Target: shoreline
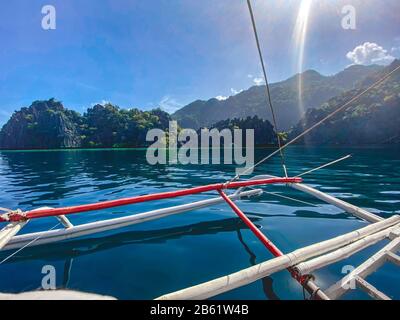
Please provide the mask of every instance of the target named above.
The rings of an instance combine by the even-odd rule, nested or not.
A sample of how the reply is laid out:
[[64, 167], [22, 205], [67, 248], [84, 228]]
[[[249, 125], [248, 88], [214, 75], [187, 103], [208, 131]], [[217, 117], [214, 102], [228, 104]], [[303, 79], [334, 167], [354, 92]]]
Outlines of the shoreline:
[[[46, 152], [69, 151], [112, 151], [147, 150], [152, 148], [143, 146], [141, 147], [121, 147], [112, 148], [114, 147], [94, 148], [63, 148], [41, 149], [42, 148], [34, 149], [0, 149], [0, 152]], [[400, 144], [383, 144], [361, 145], [315, 145], [299, 144], [295, 144], [288, 147], [296, 147], [319, 148], [350, 148], [354, 149], [375, 148], [389, 148], [395, 149], [400, 148]], [[270, 145], [262, 145], [258, 146], [255, 146], [255, 149], [276, 149], [278, 146]], [[205, 148], [195, 148], [198, 150], [201, 150]], [[170, 148], [158, 148], [167, 150]], [[245, 145], [242, 149], [246, 149]], [[210, 147], [209, 149], [215, 149]], [[223, 147], [219, 148], [222, 149]]]

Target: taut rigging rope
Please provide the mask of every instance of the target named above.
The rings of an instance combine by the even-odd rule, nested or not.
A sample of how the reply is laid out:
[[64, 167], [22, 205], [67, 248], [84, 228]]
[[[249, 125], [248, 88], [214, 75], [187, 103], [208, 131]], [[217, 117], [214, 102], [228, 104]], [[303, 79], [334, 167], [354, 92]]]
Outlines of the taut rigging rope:
[[337, 163], [345, 160], [351, 157], [351, 155], [347, 155], [347, 156], [341, 158], [330, 162], [313, 169], [307, 171], [299, 175], [296, 176], [301, 177], [303, 176], [319, 170], [327, 167]]
[[[39, 240], [45, 235], [42, 234], [32, 240], [25, 245], [20, 248], [16, 251], [12, 253], [5, 258], [1, 261], [0, 260], [0, 265], [4, 263], [23, 250], [34, 243], [35, 242]], [[53, 230], [61, 224], [62, 223], [59, 223], [57, 224], [48, 230], [48, 231], [52, 231]]]
[[[276, 119], [275, 112], [272, 102], [269, 84], [266, 71], [265, 64], [262, 53], [258, 35], [257, 29], [253, 12], [250, 0], [247, 0], [248, 7], [250, 15], [254, 33], [256, 43], [258, 51], [260, 61], [262, 69], [266, 87], [266, 94], [268, 102], [272, 116], [273, 123], [277, 138], [278, 146], [280, 152], [281, 158], [281, 162], [285, 176], [288, 177], [285, 161], [285, 157], [283, 151], [281, 139], [280, 137]], [[237, 175], [234, 180], [240, 177]]]

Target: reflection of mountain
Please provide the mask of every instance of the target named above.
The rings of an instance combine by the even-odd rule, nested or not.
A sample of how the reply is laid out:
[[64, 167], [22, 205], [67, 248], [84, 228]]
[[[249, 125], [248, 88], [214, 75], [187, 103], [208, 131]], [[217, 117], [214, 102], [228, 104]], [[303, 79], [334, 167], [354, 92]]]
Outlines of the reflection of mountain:
[[[108, 150], [77, 151], [72, 150], [64, 151], [22, 152], [1, 152], [3, 175], [8, 179], [2, 191], [12, 190], [13, 196], [21, 199], [18, 204], [26, 208], [30, 206], [53, 206], [57, 202], [69, 197], [82, 194], [82, 190], [87, 193], [99, 190], [104, 190], [116, 188], [122, 188], [126, 185], [139, 184], [144, 181], [153, 181], [156, 187], [160, 176], [168, 174], [167, 168], [160, 166], [149, 169], [145, 156], [145, 150], [120, 150], [116, 151]], [[163, 181], [159, 181], [160, 187]], [[128, 161], [132, 157], [132, 162]]]
[[[367, 76], [382, 69], [378, 66], [352, 66], [337, 74], [332, 76], [324, 76], [313, 70], [307, 71], [300, 75], [297, 75], [284, 81], [277, 83], [271, 85], [271, 94], [278, 118], [278, 125], [280, 130], [287, 130], [298, 122], [303, 115], [303, 111], [299, 109], [299, 98], [298, 89], [299, 79], [301, 79], [303, 88], [302, 99], [305, 110], [312, 108], [318, 107], [324, 102], [348, 90], [355, 88], [358, 82]], [[226, 100], [220, 101], [215, 98], [207, 101], [198, 100], [184, 107], [171, 116], [176, 119], [182, 127], [195, 128], [212, 125], [216, 122], [223, 120], [237, 118], [245, 118], [249, 116], [258, 116], [271, 121], [271, 116], [265, 98], [265, 86], [255, 86], [231, 97]]]
[[[400, 70], [378, 87], [370, 91], [353, 103], [345, 110], [339, 113], [308, 134], [302, 142], [313, 144], [330, 144], [351, 145], [395, 143], [400, 143]], [[337, 97], [331, 99], [320, 107], [315, 109], [308, 110], [306, 114], [295, 127], [291, 134], [292, 138], [322, 119], [344, 104], [358, 94], [362, 89], [348, 91]], [[391, 65], [380, 71], [365, 78], [361, 83], [363, 89], [371, 85], [393, 70], [400, 65], [400, 60], [396, 60]]]
[[[3, 187], [3, 191], [8, 192], [8, 188], [12, 192], [13, 196], [20, 199], [19, 206], [31, 205], [37, 201], [45, 205], [45, 201], [58, 200], [60, 196], [66, 193], [70, 187], [70, 181], [72, 177], [70, 173], [70, 165], [74, 156], [72, 153], [60, 152], [43, 153], [41, 152], [5, 152], [0, 155], [3, 161], [3, 173], [7, 181]], [[34, 194], [33, 198], [30, 196]]]

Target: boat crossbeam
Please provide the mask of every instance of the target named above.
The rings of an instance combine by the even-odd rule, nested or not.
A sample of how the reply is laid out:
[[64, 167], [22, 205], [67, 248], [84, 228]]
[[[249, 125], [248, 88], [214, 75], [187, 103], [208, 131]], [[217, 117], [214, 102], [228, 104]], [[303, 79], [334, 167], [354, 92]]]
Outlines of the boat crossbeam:
[[[249, 284], [275, 273], [297, 265], [308, 260], [322, 255], [343, 247], [348, 246], [360, 240], [378, 233], [382, 232], [388, 235], [392, 232], [392, 227], [400, 223], [400, 216], [396, 215], [389, 218], [343, 235], [305, 247], [296, 250], [290, 253], [277, 257], [256, 265], [222, 277], [191, 287], [187, 288], [161, 296], [156, 300], [188, 300], [207, 299], [232, 290]], [[332, 299], [331, 295], [325, 292], [328, 297]]]
[[307, 185], [300, 183], [294, 183], [288, 185], [295, 189], [304, 192], [313, 196], [325, 202], [333, 205], [358, 218], [366, 221], [372, 223], [378, 222], [383, 220], [383, 218], [366, 210], [353, 205], [329, 195]]
[[24, 226], [25, 226], [28, 221], [24, 221], [22, 222], [13, 222], [6, 225], [0, 232], [0, 249], [1, 251]]
[[[398, 256], [394, 254], [400, 249], [400, 236], [393, 240], [387, 245], [382, 249], [375, 254], [354, 270], [348, 275], [326, 290], [327, 295], [332, 299], [338, 299], [351, 289], [351, 285], [352, 281], [354, 281], [371, 296], [375, 298], [380, 299], [385, 298], [379, 294], [378, 290], [371, 289], [372, 286], [365, 285], [366, 281], [365, 280], [368, 276], [379, 269], [384, 263], [388, 262], [393, 262], [397, 265], [399, 265]], [[363, 281], [359, 282], [361, 278]]]
[[64, 227], [68, 229], [68, 228], [72, 228], [73, 226], [73, 225], [68, 218], [64, 215], [59, 215], [61, 216], [56, 216], [56, 217]]

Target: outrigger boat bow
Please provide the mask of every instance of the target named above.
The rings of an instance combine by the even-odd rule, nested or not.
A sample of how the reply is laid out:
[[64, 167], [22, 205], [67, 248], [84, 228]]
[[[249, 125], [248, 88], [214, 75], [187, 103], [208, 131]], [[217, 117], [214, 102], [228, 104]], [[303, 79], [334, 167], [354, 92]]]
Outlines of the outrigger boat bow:
[[[221, 203], [225, 201], [275, 257], [275, 258], [231, 275], [160, 297], [160, 299], [205, 299], [250, 283], [287, 268], [293, 277], [307, 290], [313, 299], [327, 299], [340, 297], [345, 291], [345, 286], [337, 284], [324, 293], [314, 282], [311, 273], [316, 270], [348, 257], [365, 248], [385, 239], [393, 240], [387, 246], [345, 278], [344, 283], [354, 280], [362, 288], [376, 298], [387, 299], [388, 297], [367, 283], [364, 278], [379, 267], [386, 261], [390, 261], [400, 265], [400, 257], [395, 254], [400, 247], [400, 216], [396, 215], [387, 219], [383, 218], [303, 184], [300, 177], [286, 178], [280, 178], [268, 176], [259, 176], [249, 180], [215, 184], [175, 191], [154, 194], [64, 208], [41, 208], [37, 210], [23, 212], [19, 210], [6, 212], [1, 217], [1, 221], [9, 223], [0, 232], [0, 250], [8, 250], [69, 240], [79, 237], [116, 229], [214, 205]], [[261, 195], [262, 189], [245, 190], [249, 187], [271, 185], [273, 184], [284, 184], [314, 196], [372, 224], [359, 230], [285, 254], [256, 227], [234, 202], [242, 198]], [[220, 197], [118, 218], [111, 219], [78, 225], [73, 225], [66, 216], [67, 215], [145, 202], [203, 193], [216, 190]], [[21, 235], [16, 235], [29, 221], [45, 217], [56, 217], [65, 228]], [[228, 189], [237, 189], [234, 193], [226, 195]]]
[[[284, 149], [347, 107], [367, 92], [377, 87], [399, 70], [400, 66], [396, 68], [327, 116], [316, 123], [295, 138], [285, 144], [281, 142], [278, 132], [266, 74], [250, 0], [247, 0], [266, 85], [266, 93], [271, 111], [278, 142], [278, 149], [257, 163], [254, 167], [266, 161], [276, 154], [281, 155], [284, 177], [258, 176], [241, 182], [238, 175], [228, 182], [202, 186], [186, 189], [127, 198], [63, 208], [51, 208], [47, 207], [29, 211], [1, 209], [0, 222], [8, 223], [0, 232], [0, 250], [13, 250], [67, 240], [121, 228], [226, 202], [237, 215], [272, 254], [275, 258], [237, 272], [205, 283], [162, 296], [158, 299], [206, 299], [248, 284], [285, 269], [289, 271], [294, 279], [299, 282], [304, 289], [308, 291], [311, 299], [338, 299], [350, 288], [349, 283], [354, 283], [375, 299], [389, 299], [389, 297], [367, 282], [365, 278], [378, 269], [387, 261], [400, 266], [400, 258], [396, 253], [400, 248], [400, 215], [395, 215], [386, 219], [315, 189], [303, 183], [302, 177], [289, 177], [285, 163]], [[234, 201], [259, 195], [264, 191], [260, 189], [246, 189], [257, 186], [267, 186], [275, 184], [283, 184], [313, 196], [369, 223], [369, 225], [355, 231], [287, 253], [278, 248], [246, 215]], [[73, 225], [67, 217], [68, 215], [123, 206], [151, 201], [161, 200], [203, 193], [213, 191], [220, 195], [214, 198], [127, 216], [77, 225]], [[312, 274], [315, 271], [349, 257], [362, 250], [383, 240], [391, 240], [388, 244], [340, 281], [324, 291], [318, 287]], [[20, 235], [16, 235], [29, 221], [46, 217], [56, 217], [64, 228]], [[305, 175], [348, 158], [347, 156], [308, 171], [300, 176]], [[237, 189], [232, 195], [225, 192], [231, 189]]]

